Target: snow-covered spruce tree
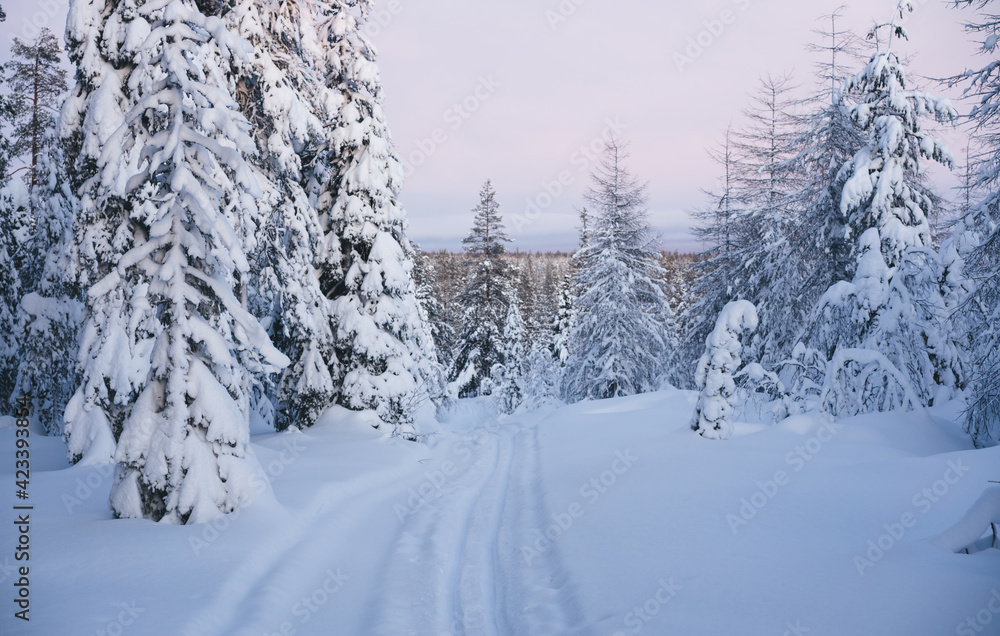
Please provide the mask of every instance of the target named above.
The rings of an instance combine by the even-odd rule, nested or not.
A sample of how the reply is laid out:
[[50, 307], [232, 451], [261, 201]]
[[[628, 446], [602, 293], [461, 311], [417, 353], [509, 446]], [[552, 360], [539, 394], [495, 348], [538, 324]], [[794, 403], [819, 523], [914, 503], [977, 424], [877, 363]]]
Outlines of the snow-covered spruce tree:
[[511, 264], [505, 259], [506, 243], [510, 242], [505, 229], [492, 183], [488, 180], [481, 190], [479, 203], [473, 210], [475, 217], [470, 234], [463, 240], [468, 272], [464, 289], [458, 297], [463, 312], [462, 325], [449, 374], [449, 381], [463, 380], [458, 389], [459, 397], [473, 397], [483, 393], [484, 384], [490, 377], [495, 365], [505, 365], [503, 335], [511, 304], [516, 302], [514, 289], [511, 285], [515, 272]]
[[326, 34], [329, 53], [326, 84], [340, 90], [342, 101], [330, 143], [332, 173], [318, 198], [317, 209], [326, 241], [318, 258], [323, 268], [320, 280], [331, 303], [331, 321], [335, 329], [336, 351], [343, 374], [339, 404], [354, 410], [373, 409], [394, 428], [394, 434], [413, 438], [412, 411], [420, 400], [419, 387], [435, 382], [430, 367], [435, 359], [433, 340], [420, 312], [412, 276], [414, 250], [406, 235], [406, 215], [398, 200], [404, 172], [395, 152], [384, 117], [380, 82], [374, 50], [361, 29], [368, 10], [369, 0], [346, 0], [337, 6]]
[[969, 190], [983, 193], [982, 199], [973, 204], [961, 219], [954, 236], [965, 243], [952, 245], [962, 256], [961, 262], [954, 258], [951, 264], [964, 266], [963, 276], [971, 291], [953, 317], [966, 332], [975, 346], [970, 359], [974, 371], [970, 382], [971, 392], [966, 415], [966, 428], [977, 446], [989, 446], [1000, 443], [1000, 315], [1000, 63], [1000, 18], [990, 0], [956, 0], [956, 6], [975, 7], [982, 15], [967, 24], [967, 30], [983, 40], [982, 52], [990, 58], [986, 64], [978, 69], [968, 70], [953, 80], [969, 84], [966, 92], [978, 100], [971, 114], [983, 150], [974, 157], [976, 177]]
[[[938, 276], [939, 263], [930, 245], [931, 237], [926, 215], [931, 203], [919, 186], [921, 159], [929, 159], [951, 166], [952, 158], [942, 144], [923, 130], [921, 120], [927, 116], [946, 123], [957, 115], [948, 101], [909, 88], [903, 64], [890, 47], [894, 39], [906, 35], [897, 22], [911, 6], [905, 1], [899, 4], [894, 22], [873, 29], [889, 28], [890, 34], [886, 48], [875, 53], [864, 70], [846, 83], [858, 102], [851, 113], [868, 136], [868, 143], [842, 168], [838, 178], [843, 182], [841, 212], [846, 218], [847, 235], [857, 241], [852, 251], [856, 263], [851, 282], [841, 281], [830, 288], [812, 314], [806, 333], [806, 344], [832, 360], [838, 348], [877, 350], [912, 383], [912, 388], [924, 404], [931, 403], [941, 385], [956, 387], [954, 351], [942, 335], [942, 295], [928, 294], [923, 278]], [[826, 375], [837, 374], [837, 369], [831, 368]]]
[[568, 276], [560, 286], [557, 313], [552, 329], [553, 335], [551, 348], [553, 356], [557, 361], [560, 368], [564, 367], [570, 355], [570, 336], [574, 322], [573, 307], [572, 281]]
[[549, 348], [540, 343], [535, 343], [528, 354], [526, 366], [526, 373], [523, 384], [524, 398], [522, 404], [522, 408], [530, 411], [554, 402], [558, 399], [561, 380], [562, 367], [557, 359], [553, 357]]
[[733, 375], [742, 365], [742, 350], [741, 337], [752, 333], [758, 328], [758, 317], [755, 307], [747, 301], [740, 300], [728, 303], [718, 315], [715, 327], [706, 339], [705, 352], [700, 359], [695, 375], [696, 386], [700, 393], [696, 405], [691, 427], [702, 436], [711, 439], [728, 439], [732, 436], [733, 426], [730, 416], [735, 405], [736, 388]]
[[[125, 199], [125, 183], [135, 171], [142, 145], [124, 147], [107, 144], [110, 137], [123, 125], [130, 100], [126, 81], [135, 65], [137, 41], [125, 38], [126, 33], [142, 34], [149, 25], [129, 4], [75, 1], [70, 4], [66, 33], [67, 51], [75, 69], [75, 84], [61, 111], [59, 123], [60, 145], [65, 149], [67, 176], [71, 192], [81, 194], [71, 244], [68, 251], [70, 274], [83, 291], [89, 289], [114, 271], [122, 254], [132, 248], [136, 236]], [[84, 325], [80, 333], [79, 384], [63, 417], [70, 461], [76, 462], [86, 455], [97, 461], [110, 461], [124, 421], [149, 371], [149, 353], [153, 336], [142, 322], [131, 322], [127, 315], [132, 290], [123, 284], [98, 295], [85, 295]]]
[[25, 275], [30, 292], [23, 297], [18, 308], [17, 335], [20, 341], [31, 344], [23, 349], [19, 358], [16, 394], [31, 400], [32, 412], [49, 435], [61, 435], [63, 431], [63, 413], [79, 382], [77, 367], [78, 339], [84, 306], [83, 291], [77, 282], [69, 256], [73, 238], [73, 223], [78, 203], [66, 176], [59, 144], [46, 143], [47, 151], [39, 156], [36, 166], [36, 185], [32, 193], [36, 219], [35, 230], [27, 247], [32, 258]]
[[26, 244], [30, 230], [29, 196], [27, 186], [19, 179], [11, 179], [0, 191], [0, 413], [5, 414], [12, 412], [10, 400], [14, 390], [21, 347], [17, 337], [16, 324], [17, 309], [24, 291], [22, 276], [25, 261], [22, 247]]
[[219, 18], [202, 14], [192, 0], [172, 0], [135, 5], [135, 18], [148, 24], [148, 35], [133, 43], [136, 63], [127, 80], [134, 102], [123, 123], [107, 142], [111, 148], [142, 146], [138, 171], [127, 180], [126, 192], [137, 239], [112, 273], [89, 290], [94, 298], [124, 287], [131, 289], [129, 322], [148, 322], [155, 337], [148, 375], [125, 422], [114, 456], [118, 463], [109, 503], [117, 517], [139, 517], [174, 523], [200, 523], [233, 510], [249, 496], [255, 464], [249, 446], [250, 377], [288, 364], [286, 358], [273, 348], [261, 326], [239, 301], [250, 270], [236, 228], [253, 215], [248, 211], [261, 192], [243, 156], [255, 152], [246, 121], [239, 115], [226, 80], [234, 57], [247, 56], [247, 43], [229, 32]]
[[849, 279], [853, 271], [852, 244], [847, 227], [847, 218], [842, 214], [840, 204], [845, 180], [837, 178], [841, 168], [866, 145], [866, 135], [850, 112], [852, 94], [843, 90], [848, 65], [858, 61], [861, 46], [856, 35], [837, 26], [843, 12], [842, 7], [824, 19], [830, 20], [829, 29], [814, 32], [827, 43], [810, 45], [809, 49], [823, 56], [816, 67], [817, 90], [806, 102], [807, 113], [802, 117], [802, 129], [794, 144], [799, 150], [793, 164], [802, 178], [801, 187], [796, 194], [796, 203], [801, 212], [790, 232], [790, 258], [804, 274], [801, 284], [800, 302], [805, 308], [813, 307], [823, 293], [836, 282]]
[[518, 296], [515, 292], [509, 304], [502, 334], [500, 357], [503, 361], [494, 365], [490, 373], [492, 388], [491, 395], [498, 411], [503, 414], [510, 414], [520, 405], [524, 398], [525, 389], [524, 385], [526, 372], [525, 366], [527, 361], [526, 348], [527, 333], [519, 307]]
[[53, 139], [48, 132], [53, 128], [59, 102], [67, 89], [66, 72], [61, 66], [62, 52], [58, 40], [47, 28], [43, 28], [35, 40], [28, 44], [15, 37], [11, 49], [12, 59], [7, 66], [11, 74], [8, 81], [17, 112], [12, 121], [13, 143], [13, 155], [26, 158], [29, 176], [26, 181], [32, 189], [37, 184], [36, 171], [39, 157], [44, 150], [46, 141]]
[[[315, 22], [314, 6], [289, 3], [259, 3], [242, 1], [224, 16], [229, 28], [254, 46], [249, 62], [238, 66], [234, 96], [242, 113], [251, 123], [259, 152], [250, 159], [265, 193], [258, 205], [259, 217], [248, 227], [255, 236], [243, 238], [251, 262], [250, 307], [262, 320], [274, 345], [292, 361], [273, 386], [255, 387], [255, 392], [265, 388], [276, 408], [276, 428], [311, 426], [336, 399], [340, 379], [327, 300], [322, 293], [314, 265], [322, 234], [316, 213], [306, 190], [314, 162], [326, 140], [326, 125], [333, 122], [324, 111], [317, 113], [312, 98], [322, 80], [315, 77], [314, 60], [305, 50], [303, 35]], [[271, 404], [255, 395], [265, 408]], [[256, 409], [263, 418], [268, 409]]]
[[[908, 260], [920, 253], [914, 249], [906, 253], [907, 260], [896, 269], [888, 268], [880, 248], [880, 236], [877, 228], [869, 228], [860, 240], [862, 254], [853, 281], [836, 283], [822, 298], [818, 307], [814, 330], [809, 335], [822, 345], [821, 352], [832, 360], [827, 369], [821, 401], [827, 412], [840, 418], [881, 409], [901, 408], [915, 404], [910, 395], [918, 395], [921, 404], [926, 404], [934, 395], [929, 391], [936, 381], [927, 351], [936, 343], [928, 338], [935, 334], [919, 331], [923, 316], [905, 281], [904, 267], [920, 273], [919, 265]], [[869, 378], [883, 378], [876, 382]]]
[[437, 291], [438, 286], [436, 269], [427, 254], [415, 246], [416, 253], [413, 272], [417, 298], [424, 314], [433, 339], [439, 363], [445, 368], [450, 366], [452, 354], [455, 344], [456, 336], [454, 328], [451, 323], [449, 313]]
[[658, 389], [667, 356], [675, 345], [673, 318], [662, 287], [665, 273], [659, 265], [659, 255], [647, 217], [645, 187], [626, 169], [627, 149], [621, 141], [613, 140], [606, 145], [592, 177], [592, 185], [586, 196], [593, 209], [593, 224], [589, 244], [578, 252], [580, 267], [575, 281], [581, 294], [574, 301], [576, 322], [571, 333], [570, 354], [562, 380], [562, 393], [568, 401], [626, 396]]

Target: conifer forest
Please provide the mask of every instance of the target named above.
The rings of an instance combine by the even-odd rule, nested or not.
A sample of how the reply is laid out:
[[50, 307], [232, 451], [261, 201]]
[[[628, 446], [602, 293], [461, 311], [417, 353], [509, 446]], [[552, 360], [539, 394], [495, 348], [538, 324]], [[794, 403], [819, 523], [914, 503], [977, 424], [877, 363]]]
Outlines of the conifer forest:
[[[945, 635], [1000, 634], [1000, 48], [1000, 3], [990, 0], [901, 0], [808, 6], [785, 0], [713, 0], [709, 3], [512, 0], [509, 6], [439, 0], [136, 0], [0, 1], [0, 139], [0, 500], [0, 634], [197, 636], [384, 635]], [[506, 59], [499, 68], [549, 68], [546, 83], [489, 72], [428, 139], [408, 139], [434, 93], [450, 104], [449, 72]], [[552, 181], [535, 169], [580, 119], [612, 122]], [[565, 93], [579, 84], [595, 95], [561, 110]], [[519, 177], [528, 174], [544, 188], [526, 200]], [[799, 51], [783, 67], [771, 65], [770, 50]], [[606, 105], [642, 124], [616, 126]]]

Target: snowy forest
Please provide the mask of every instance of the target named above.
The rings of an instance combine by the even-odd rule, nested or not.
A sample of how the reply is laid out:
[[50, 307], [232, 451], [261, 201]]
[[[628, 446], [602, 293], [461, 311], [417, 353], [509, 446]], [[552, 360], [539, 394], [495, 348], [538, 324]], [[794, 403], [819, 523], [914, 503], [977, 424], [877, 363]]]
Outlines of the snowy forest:
[[[700, 252], [666, 250], [650, 216], [649, 175], [635, 167], [629, 135], [607, 135], [578, 208], [574, 252], [522, 251], [507, 229], [505, 195], [485, 174], [480, 190], [457, 193], [469, 204], [462, 250], [424, 250], [413, 240], [405, 206], [403, 161], [390, 133], [376, 51], [365, 29], [373, 0], [71, 0], [64, 34], [43, 29], [33, 41], [14, 40], [0, 77], [0, 414], [10, 499], [34, 508], [30, 606], [27, 572], [10, 574], [16, 600], [0, 620], [3, 634], [123, 633], [134, 618], [142, 634], [360, 633], [405, 634], [806, 633], [799, 616], [818, 634], [998, 633], [989, 587], [997, 599], [998, 447], [1000, 429], [1000, 4], [987, 0], [950, 0], [951, 12], [982, 52], [947, 78], [926, 78], [899, 49], [919, 36], [905, 25], [919, 1], [865, 3], [875, 22], [867, 33], [845, 28], [842, 9], [819, 19], [808, 50], [820, 63], [791, 74], [765, 68], [739, 119], [722, 126], [710, 154], [717, 174], [690, 215]], [[657, 528], [675, 525], [676, 550], [701, 536], [730, 558], [774, 553], [802, 511], [785, 501], [799, 493], [815, 503], [820, 536], [840, 536], [847, 571], [830, 579], [860, 617], [829, 616], [794, 592], [774, 616], [706, 617], [717, 572], [689, 555], [673, 555], [673, 570], [634, 583], [606, 570], [644, 557], [602, 560], [584, 534], [591, 519], [639, 519], [635, 551], [658, 545]], [[97, 566], [92, 549], [124, 562], [157, 552], [155, 570], [177, 585], [199, 572], [192, 599], [153, 600], [163, 587], [140, 587], [131, 611], [122, 566]], [[902, 518], [878, 490], [908, 498], [938, 472], [969, 463], [981, 479], [947, 501], [934, 484], [931, 515]], [[349, 577], [308, 565], [359, 545], [379, 567], [356, 564]], [[685, 499], [651, 506], [652, 489], [684, 490], [689, 479], [715, 517]], [[635, 464], [649, 473], [642, 492], [610, 501]], [[631, 591], [613, 609], [593, 609], [584, 601], [618, 585]], [[845, 591], [859, 582], [913, 596], [859, 600]], [[912, 580], [931, 567], [940, 574], [935, 592], [914, 593]], [[92, 578], [94, 589], [60, 613], [58, 601]], [[7, 528], [2, 549], [12, 559], [25, 531]], [[790, 452], [796, 435], [831, 450]], [[585, 483], [566, 508], [557, 484]], [[957, 190], [942, 189], [936, 176], [948, 170], [963, 183]], [[878, 620], [862, 605], [906, 606]], [[968, 146], [949, 148], [944, 130], [962, 130]], [[590, 531], [615, 545], [616, 525]], [[963, 111], [942, 95], [957, 93], [974, 106]], [[828, 472], [795, 476], [806, 460]], [[369, 515], [361, 500], [391, 502]], [[785, 471], [764, 467], [771, 449]], [[729, 593], [752, 587], [740, 574]]]

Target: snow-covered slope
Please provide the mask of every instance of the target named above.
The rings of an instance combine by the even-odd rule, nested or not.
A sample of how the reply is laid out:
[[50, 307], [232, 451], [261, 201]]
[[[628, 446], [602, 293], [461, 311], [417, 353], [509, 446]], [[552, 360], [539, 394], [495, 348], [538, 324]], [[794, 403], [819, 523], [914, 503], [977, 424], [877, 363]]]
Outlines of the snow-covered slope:
[[[1000, 553], [990, 548], [967, 556], [936, 547], [934, 539], [961, 519], [1000, 472], [1000, 449], [974, 451], [946, 412], [877, 414], [830, 423], [816, 416], [799, 416], [771, 427], [737, 422], [733, 439], [724, 442], [702, 439], [688, 428], [696, 395], [669, 391], [634, 397], [580, 404], [497, 420], [484, 400], [465, 400], [424, 446], [386, 438], [370, 428], [365, 415], [334, 409], [309, 430], [255, 435], [252, 447], [272, 483], [249, 505], [223, 521], [199, 526], [168, 526], [140, 520], [112, 520], [106, 504], [111, 484], [111, 468], [63, 465], [64, 445], [50, 438], [32, 436], [32, 621], [26, 624], [5, 610], [0, 617], [2, 634], [268, 635], [525, 634], [858, 635], [1000, 634], [989, 603], [1000, 591]], [[13, 429], [0, 428], [0, 475], [12, 484]], [[0, 557], [0, 580], [11, 590], [13, 555]], [[5, 522], [0, 538], [5, 546], [14, 546], [14, 527]]]

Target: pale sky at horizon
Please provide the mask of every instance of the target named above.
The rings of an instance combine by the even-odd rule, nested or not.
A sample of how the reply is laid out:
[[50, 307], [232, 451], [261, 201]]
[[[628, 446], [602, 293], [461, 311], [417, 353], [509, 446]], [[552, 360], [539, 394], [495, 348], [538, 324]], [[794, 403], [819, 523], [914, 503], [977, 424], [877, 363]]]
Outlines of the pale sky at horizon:
[[[711, 0], [691, 2], [636, 0], [506, 0], [497, 3], [462, 0], [377, 0], [369, 31], [379, 49], [388, 121], [409, 174], [401, 199], [409, 212], [411, 236], [426, 249], [458, 248], [469, 227], [480, 186], [492, 178], [511, 234], [520, 250], [572, 249], [576, 242], [576, 210], [581, 204], [589, 164], [584, 149], [616, 121], [631, 144], [633, 173], [649, 182], [650, 213], [667, 249], [697, 249], [687, 230], [691, 223], [685, 212], [705, 201], [702, 189], [713, 187], [718, 174], [707, 153], [730, 122], [736, 125], [759, 76], [793, 72], [798, 84], [809, 85], [814, 57], [805, 51], [822, 16], [845, 3], [844, 23], [863, 36], [872, 22], [890, 19], [896, 0], [848, 2], [841, 0]], [[961, 21], [975, 18], [974, 10], [949, 8], [950, 0], [923, 0], [908, 21], [911, 78], [950, 76], [982, 61]], [[0, 0], [9, 17], [0, 27], [0, 58], [6, 58], [13, 35], [27, 39], [40, 24], [61, 35], [65, 23], [66, 0]], [[680, 71], [676, 58], [698, 37], [707, 46]], [[963, 152], [963, 133], [946, 129], [942, 134], [958, 158]], [[946, 91], [931, 81], [919, 80], [919, 87], [957, 98], [959, 91]], [[944, 189], [958, 182], [953, 176], [936, 173], [935, 181]], [[956, 108], [965, 114], [969, 107], [956, 101]]]

